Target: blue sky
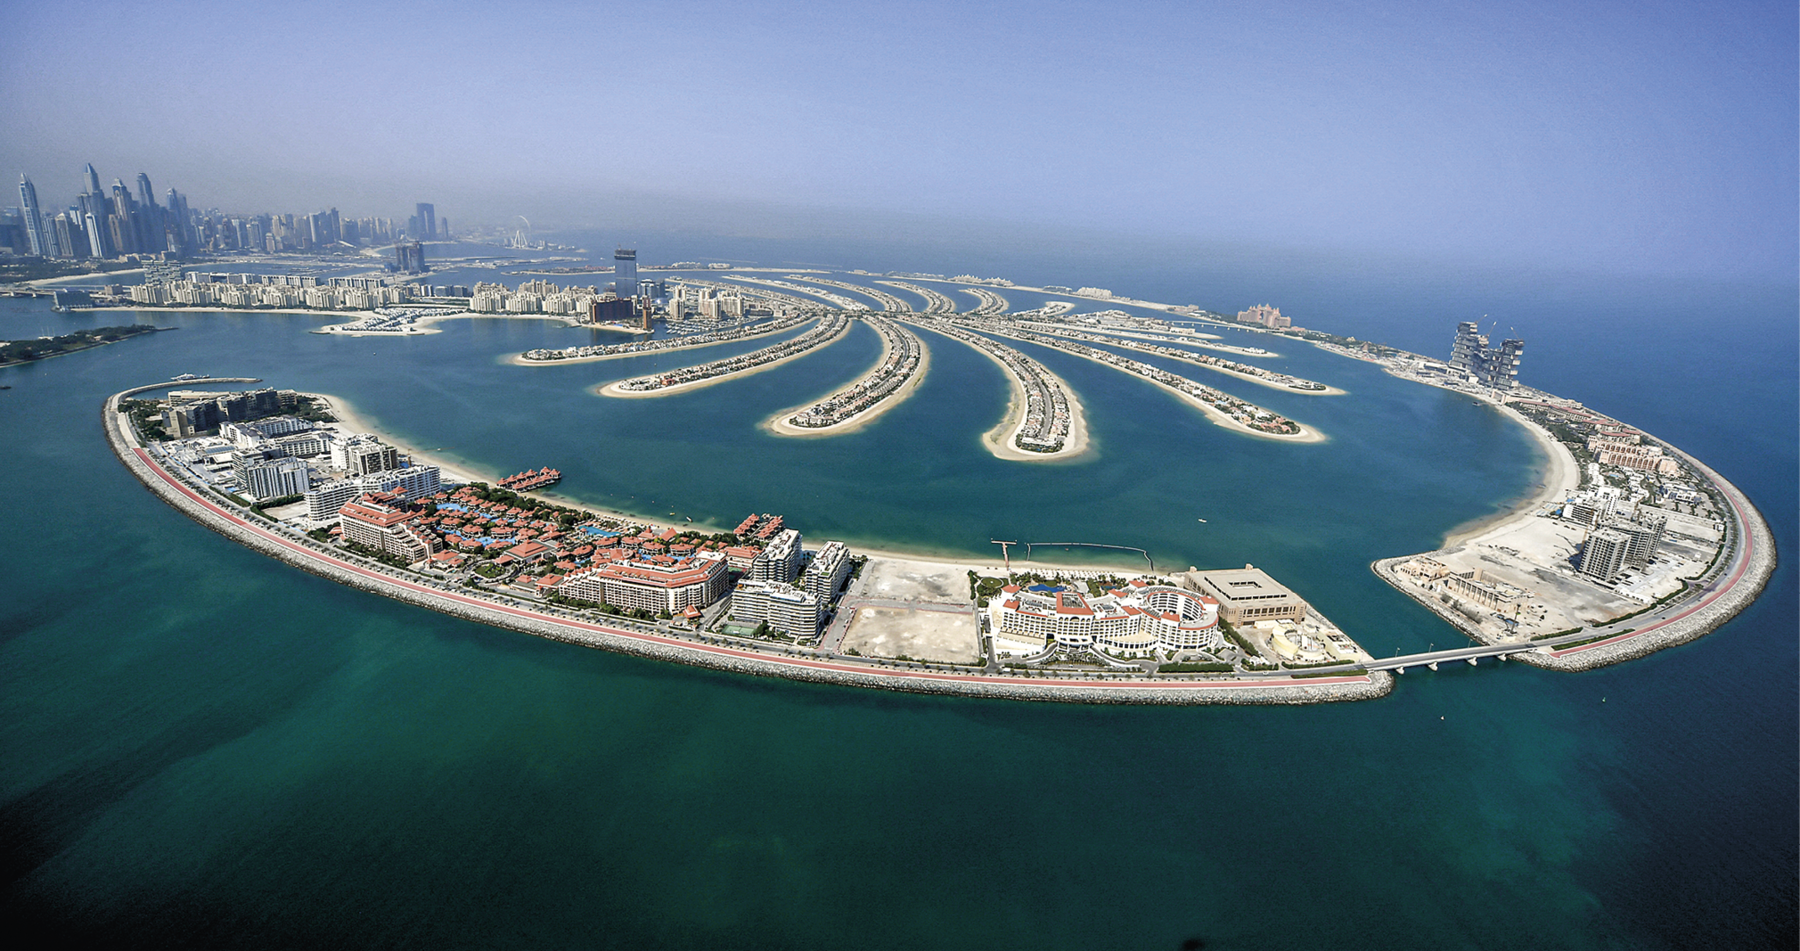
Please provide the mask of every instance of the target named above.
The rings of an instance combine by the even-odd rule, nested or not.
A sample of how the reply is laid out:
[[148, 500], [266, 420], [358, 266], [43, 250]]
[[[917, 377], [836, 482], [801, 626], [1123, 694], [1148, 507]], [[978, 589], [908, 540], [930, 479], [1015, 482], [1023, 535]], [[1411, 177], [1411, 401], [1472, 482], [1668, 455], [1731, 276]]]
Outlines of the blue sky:
[[240, 211], [340, 208], [355, 214], [399, 214], [419, 199], [469, 223], [523, 213], [546, 225], [701, 226], [804, 234], [864, 226], [1038, 229], [1640, 273], [1672, 273], [1793, 281], [1796, 264], [1797, 21], [1794, 3], [1140, 3], [642, 3], [304, 3], [10, 4], [8, 54], [0, 59], [0, 171], [30, 173], [49, 204], [73, 195], [82, 162], [128, 180], [141, 170], [200, 204]]

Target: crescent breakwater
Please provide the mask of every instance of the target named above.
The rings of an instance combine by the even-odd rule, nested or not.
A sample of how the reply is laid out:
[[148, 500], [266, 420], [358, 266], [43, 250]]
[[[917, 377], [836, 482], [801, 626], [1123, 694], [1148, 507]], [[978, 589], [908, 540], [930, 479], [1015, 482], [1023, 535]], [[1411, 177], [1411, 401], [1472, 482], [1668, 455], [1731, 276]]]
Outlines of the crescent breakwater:
[[[1720, 627], [1751, 604], [1765, 587], [1778, 562], [1773, 536], [1759, 511], [1735, 485], [1681, 450], [1667, 446], [1708, 477], [1731, 505], [1733, 538], [1727, 540], [1731, 554], [1672, 603], [1587, 626], [1564, 635], [1519, 643], [1520, 652], [1510, 655], [1536, 667], [1577, 673], [1637, 658], [1668, 647], [1688, 643]], [[1465, 615], [1439, 599], [1422, 597], [1418, 589], [1401, 578], [1398, 566], [1419, 556], [1403, 556], [1375, 561], [1370, 568], [1397, 590], [1408, 595], [1479, 644], [1499, 646], [1511, 643], [1493, 636]], [[1534, 517], [1529, 510], [1487, 530], [1488, 535]]]
[[[725, 637], [693, 637], [584, 620], [571, 611], [511, 602], [499, 597], [434, 587], [423, 576], [334, 550], [301, 535], [285, 531], [188, 482], [161, 465], [137, 441], [128, 417], [118, 411], [119, 401], [127, 396], [178, 384], [151, 384], [112, 395], [101, 409], [107, 443], [123, 465], [155, 495], [205, 527], [257, 551], [329, 580], [468, 620], [575, 645], [740, 674], [913, 693], [1031, 701], [1130, 704], [1305, 704], [1376, 698], [1393, 690], [1394, 677], [1379, 671], [1339, 675], [1242, 677], [1228, 680], [1173, 677], [1132, 682], [1097, 674], [984, 675], [976, 669], [914, 662], [874, 663], [849, 658], [809, 656], [805, 649], [759, 650]], [[220, 377], [208, 382], [244, 382]]]

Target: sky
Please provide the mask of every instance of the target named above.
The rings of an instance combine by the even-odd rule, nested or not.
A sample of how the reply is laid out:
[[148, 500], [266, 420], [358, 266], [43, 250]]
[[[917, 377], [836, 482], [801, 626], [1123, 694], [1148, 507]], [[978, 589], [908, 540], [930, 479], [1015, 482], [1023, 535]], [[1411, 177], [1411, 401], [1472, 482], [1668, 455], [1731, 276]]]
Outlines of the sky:
[[0, 58], [0, 173], [31, 175], [48, 207], [73, 198], [84, 162], [129, 183], [139, 170], [200, 206], [239, 212], [322, 210], [404, 217], [419, 200], [460, 224], [499, 223], [521, 213], [543, 228], [668, 226], [777, 234], [986, 229], [1384, 254], [1631, 274], [1679, 274], [1790, 283], [1796, 279], [1800, 122], [1800, 18], [1789, 2], [1120, 2], [562, 3], [29, 3], [7, 0], [8, 54]]

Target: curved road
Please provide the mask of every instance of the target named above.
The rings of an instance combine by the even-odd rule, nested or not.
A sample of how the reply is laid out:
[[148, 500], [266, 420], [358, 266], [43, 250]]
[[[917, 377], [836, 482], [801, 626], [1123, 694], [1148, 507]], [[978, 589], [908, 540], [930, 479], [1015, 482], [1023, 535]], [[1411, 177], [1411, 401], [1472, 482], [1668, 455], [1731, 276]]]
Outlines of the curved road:
[[878, 664], [759, 651], [708, 643], [696, 637], [633, 630], [586, 621], [554, 609], [540, 609], [437, 587], [400, 570], [364, 563], [305, 538], [292, 536], [209, 497], [164, 468], [146, 449], [128, 444], [133, 439], [115, 407], [123, 394], [114, 394], [105, 409], [109, 440], [126, 465], [160, 496], [170, 492], [184, 503], [176, 508], [237, 540], [253, 535], [258, 548], [323, 576], [457, 616], [476, 615], [488, 623], [583, 645], [740, 672], [747, 670], [793, 678], [912, 691], [1071, 701], [1166, 703], [1219, 702], [1199, 696], [1264, 691], [1264, 696], [1244, 698], [1243, 702], [1315, 702], [1337, 698], [1314, 688], [1367, 688], [1351, 695], [1376, 696], [1387, 690], [1367, 673], [1298, 679], [1284, 674], [1217, 680], [994, 676], [935, 670], [920, 664]]

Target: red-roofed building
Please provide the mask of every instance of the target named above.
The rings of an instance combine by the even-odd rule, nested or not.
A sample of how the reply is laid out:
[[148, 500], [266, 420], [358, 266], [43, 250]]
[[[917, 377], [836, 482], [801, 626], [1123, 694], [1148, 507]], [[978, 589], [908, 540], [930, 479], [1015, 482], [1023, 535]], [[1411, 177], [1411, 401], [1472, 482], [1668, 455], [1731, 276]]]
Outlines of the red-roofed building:
[[340, 523], [346, 539], [381, 552], [403, 558], [409, 563], [418, 562], [442, 550], [442, 542], [436, 535], [411, 523], [419, 513], [392, 504], [398, 497], [390, 493], [369, 493], [357, 501], [345, 504], [339, 511]]
[[512, 560], [527, 563], [533, 563], [538, 561], [553, 550], [537, 541], [524, 541], [510, 549], [501, 556], [501, 560]]
[[702, 608], [718, 600], [726, 591], [727, 569], [724, 559], [716, 555], [701, 554], [685, 562], [664, 558], [661, 563], [625, 561], [596, 565], [570, 573], [558, 587], [557, 592], [565, 597], [608, 604], [627, 610], [644, 610], [654, 614], [679, 614], [689, 607]]

